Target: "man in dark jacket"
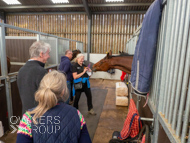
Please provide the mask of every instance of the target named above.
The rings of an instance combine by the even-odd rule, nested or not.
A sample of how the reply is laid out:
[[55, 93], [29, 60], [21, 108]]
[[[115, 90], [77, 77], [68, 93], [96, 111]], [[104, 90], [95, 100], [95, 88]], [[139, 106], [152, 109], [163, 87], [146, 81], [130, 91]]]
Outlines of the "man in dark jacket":
[[35, 100], [35, 93], [37, 90], [39, 86], [40, 82], [43, 77], [47, 72], [48, 71], [44, 69], [44, 66], [49, 57], [49, 53], [51, 49], [50, 45], [41, 41], [35, 41], [31, 46], [29, 50], [30, 56], [30, 58], [23, 67], [20, 68], [17, 79], [17, 84], [19, 91], [20, 96], [22, 103], [22, 113], [24, 114], [27, 110], [37, 106], [38, 103]]
[[[72, 73], [72, 69], [70, 60], [72, 59], [73, 54], [71, 50], [66, 50], [65, 55], [66, 56], [63, 56], [62, 55], [60, 64], [59, 69], [60, 71], [66, 74], [67, 78], [67, 85], [70, 95], [70, 97], [66, 102], [68, 104], [69, 104], [69, 100], [73, 98], [71, 98], [72, 97], [71, 92], [72, 94], [71, 89], [72, 91], [71, 85], [73, 78]], [[71, 100], [70, 104], [72, 102]]]

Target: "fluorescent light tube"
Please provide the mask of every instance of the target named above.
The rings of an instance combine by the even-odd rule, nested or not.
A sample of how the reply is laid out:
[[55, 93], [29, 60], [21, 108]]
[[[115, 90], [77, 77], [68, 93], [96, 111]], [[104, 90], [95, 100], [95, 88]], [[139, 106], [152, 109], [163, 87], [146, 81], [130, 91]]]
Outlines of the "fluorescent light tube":
[[69, 3], [69, 1], [67, 0], [52, 0], [53, 3]]
[[9, 5], [12, 5], [21, 4], [18, 0], [2, 0]]
[[124, 0], [106, 0], [106, 2], [124, 2]]

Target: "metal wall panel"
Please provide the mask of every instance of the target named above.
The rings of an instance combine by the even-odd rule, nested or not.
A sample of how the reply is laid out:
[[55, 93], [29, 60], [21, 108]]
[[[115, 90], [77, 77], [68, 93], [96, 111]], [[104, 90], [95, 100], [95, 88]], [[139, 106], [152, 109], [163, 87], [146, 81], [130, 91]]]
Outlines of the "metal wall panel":
[[10, 72], [12, 73], [13, 72], [18, 72], [18, 70], [23, 66], [21, 65], [15, 64], [19, 62], [20, 63], [24, 63], [22, 64], [26, 63], [26, 61], [30, 58], [29, 53], [29, 49], [33, 42], [37, 41], [33, 39], [6, 39], [6, 51], [7, 55], [10, 59], [11, 63], [11, 68]]
[[[175, 143], [179, 142], [184, 143], [189, 143], [190, 135], [189, 127], [190, 119], [189, 121], [190, 115], [190, 56], [190, 0], [167, 0], [167, 4], [165, 6], [163, 10], [157, 46], [156, 60], [155, 61], [151, 87], [150, 92], [149, 100], [148, 104], [154, 116], [155, 123], [154, 128], [153, 143], [160, 141], [161, 132], [165, 132], [170, 142]], [[131, 47], [136, 47], [132, 39], [136, 39], [134, 34], [133, 38], [128, 41], [126, 45], [127, 50], [129, 53]]]

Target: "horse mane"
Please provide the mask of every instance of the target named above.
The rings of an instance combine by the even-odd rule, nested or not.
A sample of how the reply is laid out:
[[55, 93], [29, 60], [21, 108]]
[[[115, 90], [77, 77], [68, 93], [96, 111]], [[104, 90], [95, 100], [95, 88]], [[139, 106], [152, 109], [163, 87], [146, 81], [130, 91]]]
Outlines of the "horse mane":
[[127, 54], [114, 55], [109, 56], [111, 57], [130, 57], [135, 55], [131, 55], [126, 53]]
[[109, 57], [122, 57], [131, 56], [135, 56], [122, 51], [119, 51], [119, 55], [112, 55]]

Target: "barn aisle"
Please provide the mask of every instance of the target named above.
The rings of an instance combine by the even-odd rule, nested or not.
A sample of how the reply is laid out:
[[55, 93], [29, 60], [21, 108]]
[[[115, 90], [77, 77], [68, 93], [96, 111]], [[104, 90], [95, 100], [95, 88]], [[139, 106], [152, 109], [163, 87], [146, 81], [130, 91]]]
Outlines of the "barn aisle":
[[[113, 131], [121, 131], [125, 120], [127, 115], [127, 112], [128, 108], [126, 107], [119, 107], [115, 105], [115, 83], [119, 81], [111, 80], [96, 79], [92, 79], [90, 81], [92, 90], [93, 88], [106, 89], [107, 91], [106, 99], [105, 100], [100, 117], [96, 130], [95, 134], [93, 140], [92, 138], [93, 143], [108, 143], [112, 136]], [[89, 128], [89, 132], [91, 132]]]

